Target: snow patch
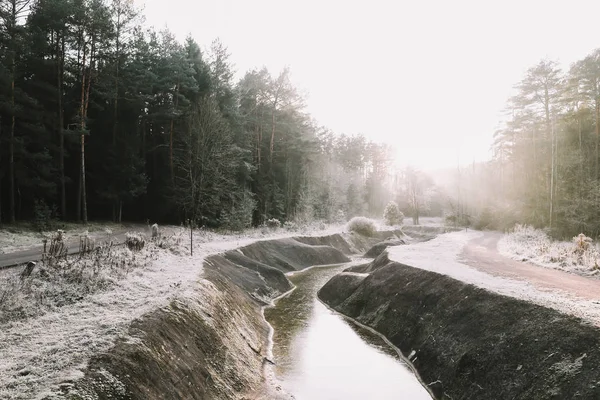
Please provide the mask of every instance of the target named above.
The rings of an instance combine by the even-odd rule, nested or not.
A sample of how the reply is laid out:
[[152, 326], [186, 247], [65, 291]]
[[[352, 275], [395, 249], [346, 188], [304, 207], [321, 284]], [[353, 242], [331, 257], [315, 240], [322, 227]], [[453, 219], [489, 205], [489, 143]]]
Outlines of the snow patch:
[[582, 234], [573, 238], [572, 242], [560, 241], [555, 241], [548, 237], [543, 231], [527, 226], [517, 225], [512, 232], [504, 236], [498, 243], [498, 249], [501, 254], [512, 259], [520, 261], [528, 261], [543, 267], [561, 270], [585, 276], [594, 276], [600, 268], [600, 249], [592, 243], [591, 239]]
[[[51, 389], [62, 382], [81, 377], [89, 360], [93, 355], [109, 350], [117, 338], [126, 338], [129, 325], [135, 319], [164, 306], [174, 299], [206, 295], [214, 290], [211, 283], [202, 279], [203, 263], [207, 256], [245, 246], [262, 239], [274, 239], [290, 237], [290, 232], [280, 229], [266, 235], [257, 229], [235, 234], [224, 234], [200, 230], [193, 232], [194, 256], [190, 256], [189, 230], [171, 226], [172, 239], [164, 238], [165, 228], [161, 228], [161, 236], [154, 245], [146, 247], [138, 253], [140, 257], [147, 251], [157, 251], [158, 257], [144, 266], [132, 271], [124, 278], [118, 281], [108, 290], [90, 295], [75, 303], [51, 310], [38, 317], [8, 322], [0, 326], [0, 399], [23, 400], [39, 399], [51, 393]], [[304, 235], [311, 236], [323, 236], [342, 232], [344, 226], [335, 225], [324, 228], [307, 227], [299, 231]], [[171, 247], [164, 249], [160, 245], [168, 241]]]
[[563, 291], [550, 290], [546, 291], [537, 288], [527, 282], [514, 280], [491, 275], [477, 270], [461, 262], [460, 255], [465, 245], [471, 240], [481, 236], [481, 232], [473, 231], [467, 232], [461, 231], [441, 235], [431, 241], [394, 247], [389, 249], [389, 256], [390, 260], [425, 270], [435, 272], [496, 293], [524, 300], [579, 317], [596, 325], [600, 326], [600, 309], [595, 301], [581, 299]]

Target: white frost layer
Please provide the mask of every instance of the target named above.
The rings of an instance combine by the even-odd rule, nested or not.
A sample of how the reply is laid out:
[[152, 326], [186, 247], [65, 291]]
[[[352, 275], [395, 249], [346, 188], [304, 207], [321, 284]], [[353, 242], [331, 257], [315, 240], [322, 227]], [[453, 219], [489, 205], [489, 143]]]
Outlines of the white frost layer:
[[[273, 239], [301, 235], [321, 236], [341, 232], [342, 226], [331, 226], [323, 230], [301, 230], [293, 233], [282, 229], [267, 231], [254, 230], [243, 235], [226, 235], [204, 232], [194, 233], [194, 257], [189, 257], [189, 247], [181, 249], [187, 254], [179, 256], [163, 250], [158, 259], [144, 268], [135, 270], [112, 290], [88, 296], [78, 303], [68, 305], [39, 317], [0, 326], [0, 399], [23, 400], [39, 399], [50, 393], [50, 389], [65, 380], [81, 377], [88, 361], [92, 355], [109, 350], [118, 337], [125, 337], [131, 321], [149, 312], [165, 306], [175, 297], [192, 295], [195, 284], [201, 279], [203, 261], [207, 256], [250, 244], [262, 239]], [[180, 232], [184, 246], [189, 242], [189, 232]]]
[[498, 243], [498, 250], [503, 256], [520, 261], [528, 261], [543, 267], [562, 270], [584, 276], [592, 276], [599, 274], [600, 256], [600, 249], [597, 244], [590, 243], [585, 245], [584, 249], [577, 246], [576, 238], [571, 242], [551, 240], [543, 231], [526, 226], [516, 226], [513, 232], [505, 235]]
[[[10, 231], [7, 229], [0, 229], [0, 254], [5, 254], [41, 247], [44, 239], [50, 239], [56, 230], [51, 231], [37, 232], [30, 229], [32, 228], [23, 227], [22, 229], [16, 228]], [[91, 223], [86, 226], [71, 224], [61, 227], [65, 232], [64, 238], [67, 243], [73, 241], [77, 242], [80, 236], [88, 234], [92, 238], [96, 240], [101, 240], [105, 238], [109, 238], [114, 233], [124, 232], [126, 230], [122, 225], [111, 223]], [[137, 231], [141, 226], [136, 226]]]
[[389, 258], [394, 261], [402, 263], [418, 268], [446, 275], [453, 278], [499, 294], [529, 301], [542, 306], [550, 307], [562, 312], [577, 316], [594, 324], [600, 326], [600, 308], [596, 302], [577, 298], [566, 292], [559, 292], [555, 290], [543, 291], [526, 282], [495, 276], [479, 271], [460, 262], [460, 255], [467, 242], [483, 234], [479, 232], [467, 232], [461, 231], [441, 235], [431, 241], [403, 246], [397, 246], [389, 249]]

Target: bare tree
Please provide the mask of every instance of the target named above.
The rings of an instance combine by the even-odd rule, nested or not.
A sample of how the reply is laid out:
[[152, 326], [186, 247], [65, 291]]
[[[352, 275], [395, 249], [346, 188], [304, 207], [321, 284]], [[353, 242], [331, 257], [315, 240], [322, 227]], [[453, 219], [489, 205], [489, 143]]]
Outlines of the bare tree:
[[234, 190], [237, 186], [235, 180], [235, 158], [232, 153], [235, 148], [232, 144], [232, 138], [226, 121], [222, 118], [215, 100], [210, 97], [200, 99], [194, 106], [187, 118], [187, 135], [182, 135], [177, 146], [174, 161], [177, 172], [175, 182], [175, 194], [177, 201], [185, 212], [187, 218], [197, 222], [203, 215], [203, 210], [225, 208], [227, 204], [224, 204], [223, 199], [236, 194]]
[[433, 185], [433, 183], [429, 177], [421, 172], [411, 167], [407, 167], [404, 172], [404, 194], [414, 224], [418, 226], [420, 214], [428, 208], [428, 202], [429, 190]]

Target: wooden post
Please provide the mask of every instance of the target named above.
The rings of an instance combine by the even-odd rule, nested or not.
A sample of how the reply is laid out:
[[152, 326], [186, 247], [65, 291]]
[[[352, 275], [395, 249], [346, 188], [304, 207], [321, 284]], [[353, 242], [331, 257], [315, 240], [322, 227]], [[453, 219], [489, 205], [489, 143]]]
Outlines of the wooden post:
[[193, 256], [193, 223], [191, 219], [189, 219], [190, 231], [190, 248], [191, 256]]

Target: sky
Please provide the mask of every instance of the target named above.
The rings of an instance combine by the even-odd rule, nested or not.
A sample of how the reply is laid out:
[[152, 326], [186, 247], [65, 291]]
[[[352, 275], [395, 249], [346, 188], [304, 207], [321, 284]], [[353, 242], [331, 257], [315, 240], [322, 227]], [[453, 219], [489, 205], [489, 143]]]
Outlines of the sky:
[[425, 170], [448, 167], [488, 159], [493, 134], [502, 118], [502, 110], [513, 90], [528, 68], [545, 58], [557, 60], [566, 68], [600, 46], [596, 17], [600, 11], [600, 1], [507, 0], [497, 1], [447, 0], [371, 0], [367, 1], [341, 0], [134, 0], [145, 8], [146, 23], [160, 29], [166, 27], [182, 40], [190, 34], [202, 47], [207, 47], [217, 37], [229, 48], [239, 78], [249, 69], [266, 66], [274, 76], [286, 66], [291, 67], [291, 81], [307, 95], [307, 111], [320, 123], [338, 133], [355, 134], [361, 133], [373, 140], [394, 145], [398, 165], [409, 164]]

